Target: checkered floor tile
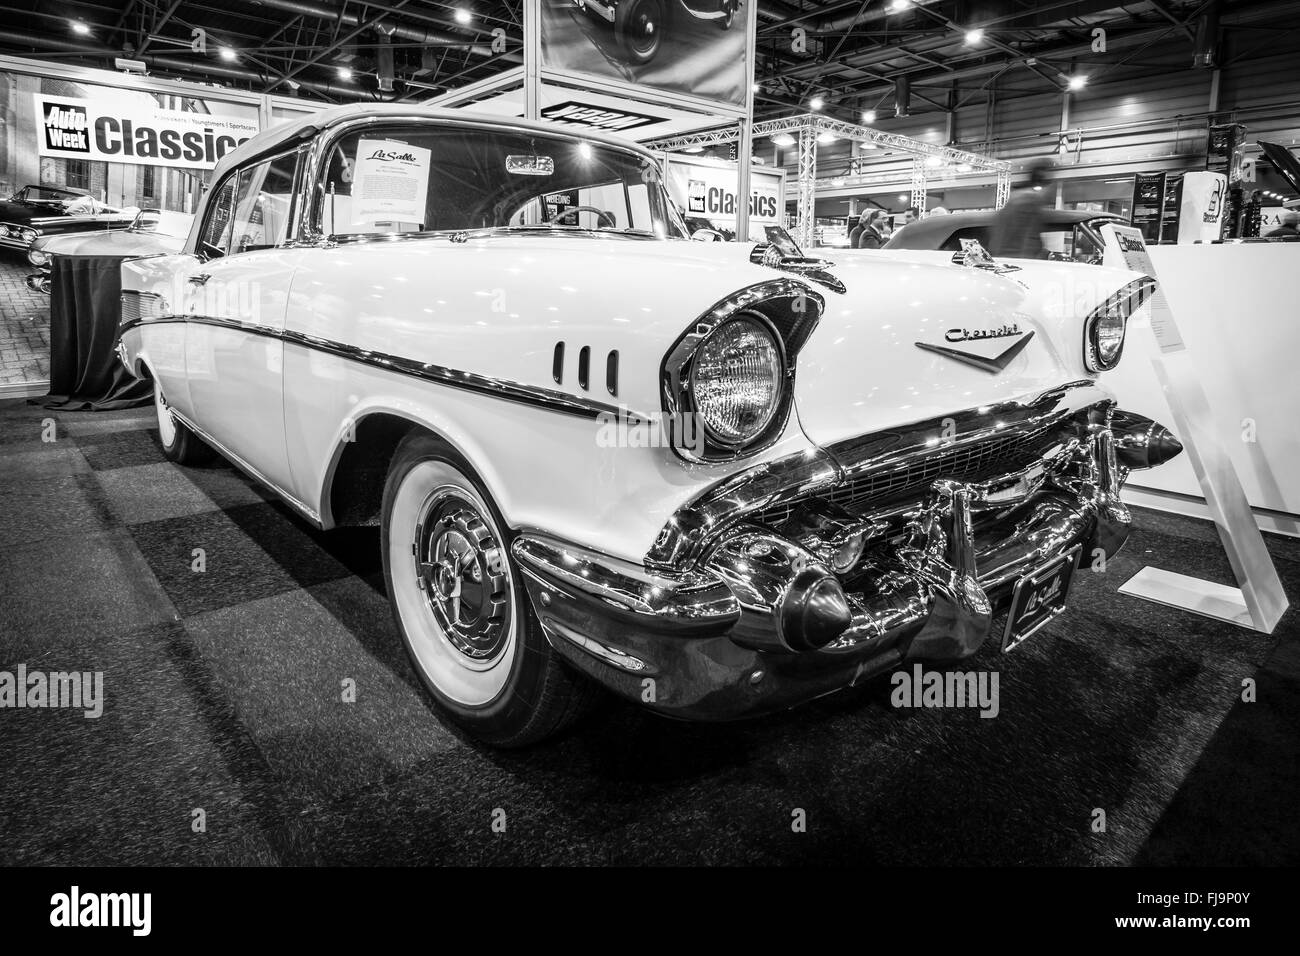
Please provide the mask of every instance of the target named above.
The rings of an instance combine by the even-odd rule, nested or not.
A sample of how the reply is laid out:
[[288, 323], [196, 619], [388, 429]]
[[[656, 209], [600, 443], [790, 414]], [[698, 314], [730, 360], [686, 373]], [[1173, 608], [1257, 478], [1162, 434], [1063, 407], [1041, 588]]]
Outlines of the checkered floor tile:
[[[1211, 808], [1238, 738], [1277, 749], [1293, 736], [1300, 667], [1280, 663], [1297, 643], [1294, 612], [1272, 639], [1120, 596], [1115, 586], [1148, 562], [1227, 581], [1226, 563], [1208, 525], [1151, 513], [1106, 575], [1082, 575], [1069, 612], [1013, 655], [981, 654], [970, 666], [1000, 672], [1000, 715], [893, 709], [883, 681], [761, 721], [687, 726], [612, 701], [563, 738], [522, 753], [494, 753], [467, 740], [432, 709], [402, 653], [383, 592], [375, 528], [316, 532], [224, 463], [191, 470], [162, 459], [150, 410], [82, 415], [0, 403], [0, 667], [104, 672], [103, 717], [53, 710], [0, 710], [0, 863], [716, 863], [755, 862], [1118, 864], [1130, 862], [1298, 862], [1291, 802], [1254, 807], [1250, 821]], [[1289, 592], [1300, 597], [1300, 542], [1270, 541]], [[1274, 708], [1250, 710], [1238, 700], [1245, 677], [1272, 688]], [[1107, 809], [1108, 831], [1091, 830], [1097, 807]], [[807, 812], [807, 832], [791, 830], [794, 809]], [[342, 701], [345, 681], [357, 687], [355, 703]], [[505, 833], [491, 827], [498, 810], [505, 811]]]

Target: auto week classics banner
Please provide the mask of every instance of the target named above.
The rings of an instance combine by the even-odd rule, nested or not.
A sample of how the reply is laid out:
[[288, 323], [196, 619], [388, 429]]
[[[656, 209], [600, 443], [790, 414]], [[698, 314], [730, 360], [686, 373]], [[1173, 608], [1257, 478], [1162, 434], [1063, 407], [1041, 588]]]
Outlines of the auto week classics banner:
[[38, 148], [39, 156], [190, 168], [212, 169], [223, 155], [259, 132], [257, 122], [112, 100], [99, 105], [95, 100], [39, 94], [34, 94], [38, 126]]

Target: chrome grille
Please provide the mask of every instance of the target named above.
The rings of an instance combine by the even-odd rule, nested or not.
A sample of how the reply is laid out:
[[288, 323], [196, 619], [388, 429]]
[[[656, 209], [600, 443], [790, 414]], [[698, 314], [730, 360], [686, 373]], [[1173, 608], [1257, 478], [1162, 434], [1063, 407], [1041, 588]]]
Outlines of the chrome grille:
[[[913, 457], [856, 475], [818, 496], [852, 512], [908, 501], [912, 497], [919, 502], [935, 479], [947, 478], [967, 482], [983, 481], [1024, 468], [1036, 460], [1056, 442], [1062, 423], [1052, 422], [1030, 431], [992, 437], [931, 453], [919, 453]], [[765, 524], [778, 524], [789, 517], [800, 502], [794, 500], [755, 513], [753, 519]]]
[[131, 290], [123, 290], [120, 296], [120, 322], [124, 324], [158, 316], [162, 313], [162, 306], [160, 297], [154, 293]]

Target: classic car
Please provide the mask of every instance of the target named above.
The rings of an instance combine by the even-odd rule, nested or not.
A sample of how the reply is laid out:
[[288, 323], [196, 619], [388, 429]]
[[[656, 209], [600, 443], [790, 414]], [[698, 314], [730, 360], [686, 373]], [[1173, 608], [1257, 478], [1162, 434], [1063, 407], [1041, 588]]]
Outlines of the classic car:
[[130, 225], [138, 211], [137, 207], [113, 208], [87, 194], [76, 190], [46, 185], [26, 185], [6, 200], [0, 201], [0, 246], [25, 250], [37, 239], [45, 236], [84, 231], [93, 227], [104, 229], [123, 229]]
[[[962, 249], [961, 239], [974, 239], [988, 250], [994, 210], [932, 215], [907, 225], [896, 231], [883, 248], [890, 250], [938, 250], [958, 252]], [[1128, 225], [1128, 220], [1114, 214], [1089, 211], [1044, 209], [1043, 243], [1050, 257], [1094, 264], [1100, 263], [1104, 253], [1104, 243], [1100, 229], [1107, 222]]]
[[[194, 464], [216, 449], [318, 528], [378, 524], [385, 583], [399, 636], [432, 699], [480, 739], [505, 747], [538, 741], [573, 719], [598, 685], [660, 713], [695, 720], [726, 720], [788, 707], [913, 662], [960, 660], [989, 642], [1010, 649], [1063, 609], [1076, 566], [1093, 567], [1124, 544], [1132, 517], [1118, 494], [1129, 469], [1154, 466], [1180, 448], [1159, 424], [1121, 411], [1098, 378], [1121, 359], [1127, 321], [1153, 287], [1146, 275], [1074, 264], [922, 262], [877, 250], [833, 266], [804, 255], [776, 229], [762, 245], [690, 240], [666, 193], [654, 155], [625, 141], [541, 124], [403, 104], [336, 107], [263, 132], [221, 159], [182, 253], [124, 262], [119, 358], [154, 388], [160, 444], [169, 460]], [[578, 204], [547, 212], [546, 196], [573, 191]]]
[[743, 0], [674, 0], [628, 0], [571, 0], [577, 7], [603, 19], [612, 25], [620, 45], [631, 62], [640, 65], [652, 62], [659, 50], [664, 29], [670, 24], [677, 4], [691, 18], [717, 22], [722, 29], [729, 29]]
[[106, 230], [102, 228], [87, 231], [45, 236], [34, 241], [27, 253], [28, 261], [42, 271], [25, 277], [27, 286], [35, 291], [49, 293], [50, 266], [53, 257], [59, 255], [75, 255], [125, 258], [146, 255], [181, 252], [192, 225], [193, 215], [156, 209], [141, 209], [126, 229]]

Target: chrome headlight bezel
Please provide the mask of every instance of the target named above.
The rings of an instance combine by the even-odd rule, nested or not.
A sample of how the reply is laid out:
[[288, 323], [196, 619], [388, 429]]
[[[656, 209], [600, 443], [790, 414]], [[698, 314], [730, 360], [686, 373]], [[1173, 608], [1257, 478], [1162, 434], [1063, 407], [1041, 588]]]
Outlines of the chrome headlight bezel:
[[30, 264], [37, 267], [46, 267], [50, 261], [50, 255], [42, 250], [29, 248], [27, 252], [27, 258]]
[[29, 243], [33, 242], [40, 237], [40, 233], [36, 230], [29, 227], [24, 227], [19, 232], [19, 237], [25, 242]]
[[[753, 442], [768, 430], [781, 407], [786, 392], [787, 366], [780, 337], [768, 319], [756, 312], [742, 311], [720, 323], [701, 339], [690, 362], [686, 386], [694, 413], [699, 416], [699, 422], [707, 440], [719, 448], [737, 450]], [[771, 382], [773, 392], [762, 411], [757, 423], [736, 434], [726, 434], [706, 409], [704, 393], [707, 383], [702, 380], [705, 353], [723, 337], [739, 330], [751, 332], [770, 349], [769, 357], [775, 364]]]
[[[661, 368], [663, 411], [673, 424], [673, 435], [698, 437], [698, 442], [674, 441], [674, 453], [688, 462], [722, 462], [750, 456], [775, 443], [784, 431], [793, 403], [795, 365], [798, 353], [819, 320], [825, 305], [824, 298], [805, 284], [794, 279], [778, 279], [759, 283], [737, 292], [713, 306], [680, 337], [666, 355]], [[716, 332], [735, 321], [753, 322], [770, 338], [779, 355], [780, 381], [771, 412], [764, 417], [762, 427], [735, 441], [708, 427], [697, 405], [696, 361], [701, 349]], [[687, 417], [700, 425], [699, 429], [688, 427]]]
[[[1154, 279], [1145, 276], [1140, 279], [1127, 283], [1090, 313], [1084, 322], [1083, 347], [1083, 360], [1088, 371], [1096, 373], [1115, 369], [1121, 360], [1127, 336], [1127, 324], [1132, 315], [1154, 294], [1157, 285]], [[1107, 324], [1113, 327], [1117, 322], [1119, 327], [1119, 343], [1108, 348], [1103, 339], [1103, 326]]]

